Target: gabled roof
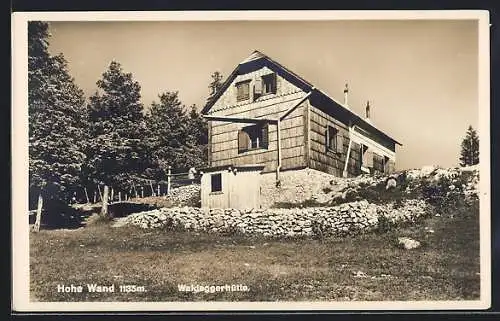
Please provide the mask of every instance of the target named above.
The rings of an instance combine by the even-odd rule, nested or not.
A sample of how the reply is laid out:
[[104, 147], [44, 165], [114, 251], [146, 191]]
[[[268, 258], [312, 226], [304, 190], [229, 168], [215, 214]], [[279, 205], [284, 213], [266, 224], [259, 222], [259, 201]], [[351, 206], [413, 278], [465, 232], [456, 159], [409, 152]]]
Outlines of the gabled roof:
[[[268, 56], [257, 50], [255, 50], [252, 54], [240, 63], [227, 78], [222, 85], [220, 89], [204, 107], [200, 113], [207, 114], [212, 107], [219, 98], [227, 89], [238, 75], [246, 74], [253, 71], [260, 69], [265, 66], [277, 73], [286, 80], [306, 92], [312, 92], [311, 99], [320, 102], [316, 107], [320, 108], [325, 105], [334, 106], [337, 112], [343, 115], [351, 121], [353, 125], [358, 125], [370, 131], [375, 132], [385, 138], [399, 145], [403, 145], [386, 134], [371, 123], [367, 121], [342, 104], [338, 102], [300, 76], [291, 71]], [[326, 108], [324, 111], [332, 115], [332, 108]]]

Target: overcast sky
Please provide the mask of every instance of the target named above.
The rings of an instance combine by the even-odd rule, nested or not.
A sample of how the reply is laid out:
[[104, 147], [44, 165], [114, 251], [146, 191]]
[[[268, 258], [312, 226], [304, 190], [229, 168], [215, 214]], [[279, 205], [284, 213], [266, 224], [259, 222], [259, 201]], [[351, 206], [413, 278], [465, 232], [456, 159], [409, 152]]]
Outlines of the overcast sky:
[[177, 90], [184, 105], [196, 104], [201, 108], [206, 100], [211, 73], [217, 70], [226, 76], [254, 50], [258, 50], [284, 65], [339, 101], [343, 101], [344, 82], [350, 83], [349, 104], [356, 113], [363, 115], [366, 100], [370, 101], [372, 122], [378, 127], [403, 144], [397, 151], [397, 169], [420, 167], [426, 165], [457, 166], [461, 141], [469, 124], [478, 127], [478, 34], [477, 21], [421, 21], [366, 21], [280, 21], [133, 22], [51, 22], [50, 50], [54, 54], [62, 52], [68, 61], [71, 74], [89, 97], [96, 89], [96, 83], [113, 59], [121, 63], [126, 72], [131, 72], [142, 88], [142, 100], [146, 108], [161, 92]]

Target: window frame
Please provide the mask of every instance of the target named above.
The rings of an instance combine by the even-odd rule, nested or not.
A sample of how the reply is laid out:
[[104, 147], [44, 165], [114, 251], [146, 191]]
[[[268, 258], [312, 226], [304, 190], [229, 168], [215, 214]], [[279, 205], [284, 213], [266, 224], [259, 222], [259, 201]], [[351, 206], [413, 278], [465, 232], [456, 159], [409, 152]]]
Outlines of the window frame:
[[[269, 147], [269, 127], [268, 123], [259, 123], [243, 127], [238, 130], [238, 154], [256, 150], [263, 150], [261, 149], [267, 150]], [[249, 140], [248, 148], [240, 148], [240, 144], [239, 137], [241, 132], [244, 132], [247, 136]], [[267, 143], [265, 138], [264, 140], [264, 130], [266, 131]]]
[[[272, 73], [261, 76], [262, 82], [262, 86], [261, 95], [267, 95], [276, 94], [277, 88], [277, 77], [276, 73]], [[269, 82], [270, 88], [269, 92], [265, 89], [267, 89], [267, 85]]]
[[[236, 101], [238, 102], [245, 101], [250, 99], [250, 84], [251, 80], [249, 78], [248, 80], [244, 80], [240, 81], [235, 84], [236, 90]], [[243, 86], [246, 86], [247, 90], [246, 91], [246, 95], [244, 96], [240, 95], [240, 88], [243, 88]]]
[[[210, 175], [211, 191], [211, 193], [222, 193], [222, 173], [214, 173]], [[214, 184], [214, 178], [217, 177], [218, 177], [218, 183], [216, 180]], [[216, 188], [218, 185], [218, 189], [214, 189], [214, 185]]]

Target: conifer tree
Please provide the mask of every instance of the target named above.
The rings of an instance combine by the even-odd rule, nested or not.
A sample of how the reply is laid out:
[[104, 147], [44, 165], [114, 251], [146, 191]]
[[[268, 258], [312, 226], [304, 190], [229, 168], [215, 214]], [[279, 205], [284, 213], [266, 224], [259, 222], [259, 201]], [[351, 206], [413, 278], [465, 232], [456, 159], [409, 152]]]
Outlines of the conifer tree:
[[119, 62], [112, 61], [107, 69], [102, 75], [102, 79], [97, 81], [98, 90], [90, 98], [88, 109], [90, 141], [87, 151], [88, 160], [85, 170], [94, 183], [112, 186], [122, 190], [128, 190], [132, 185], [144, 172], [149, 166], [150, 160], [147, 145], [143, 139], [147, 136], [140, 91], [141, 87], [138, 82], [133, 80], [132, 74], [124, 72]]
[[186, 153], [189, 153], [189, 149], [186, 145], [188, 128], [187, 116], [183, 105], [178, 96], [178, 92], [166, 92], [159, 95], [159, 102], [154, 101], [151, 106], [147, 118], [147, 126], [150, 137], [148, 141], [149, 148], [152, 150], [152, 157], [156, 168], [161, 170], [155, 174], [158, 178], [165, 174], [168, 165], [175, 169], [182, 169], [187, 168], [191, 165], [186, 161]]
[[74, 191], [79, 188], [81, 167], [85, 159], [83, 151], [83, 144], [85, 140], [85, 100], [83, 92], [75, 83], [69, 72], [66, 60], [62, 54], [51, 56], [48, 50], [49, 28], [48, 22], [32, 21], [28, 23], [28, 102], [29, 124], [29, 172], [30, 198], [40, 193], [44, 194], [44, 198], [56, 200], [68, 200]]
[[219, 71], [215, 71], [211, 76], [212, 80], [209, 85], [208, 87], [210, 91], [209, 92], [209, 97], [207, 98], [207, 102], [210, 102], [219, 91], [222, 87], [223, 81], [223, 76]]
[[479, 139], [477, 134], [473, 127], [469, 125], [466, 135], [461, 144], [461, 151], [459, 160], [462, 167], [467, 166], [474, 165], [479, 163]]

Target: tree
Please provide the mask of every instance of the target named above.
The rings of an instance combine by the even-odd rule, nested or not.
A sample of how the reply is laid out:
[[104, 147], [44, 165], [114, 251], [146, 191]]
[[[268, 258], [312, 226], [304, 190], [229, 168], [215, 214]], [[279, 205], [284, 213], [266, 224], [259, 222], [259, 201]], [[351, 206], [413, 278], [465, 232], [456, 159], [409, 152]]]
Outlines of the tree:
[[[192, 113], [186, 114], [185, 107], [179, 99], [177, 90], [174, 92], [166, 92], [159, 95], [160, 102], [154, 101], [151, 106], [149, 114], [147, 117], [147, 126], [149, 134], [148, 144], [152, 152], [153, 161], [155, 165], [153, 168], [153, 176], [157, 179], [163, 178], [166, 172], [167, 166], [171, 166], [174, 169], [184, 169], [202, 164], [201, 157], [198, 146], [200, 141], [202, 141], [200, 129], [195, 130], [196, 124], [199, 120], [199, 116]], [[191, 116], [196, 117], [191, 120]]]
[[209, 85], [208, 87], [210, 90], [209, 96], [207, 100], [207, 102], [211, 101], [221, 88], [223, 84], [223, 78], [222, 74], [218, 71], [215, 71], [211, 76], [212, 80]]
[[116, 187], [122, 190], [128, 190], [137, 179], [151, 165], [147, 145], [142, 139], [147, 135], [140, 92], [141, 88], [138, 82], [133, 80], [132, 74], [124, 72], [119, 62], [112, 61], [107, 69], [102, 75], [102, 79], [97, 81], [98, 91], [90, 97], [90, 102], [88, 106], [89, 130], [91, 138], [86, 151], [88, 158], [85, 171], [93, 183], [102, 184]]
[[192, 160], [189, 162], [195, 167], [203, 166], [207, 164], [208, 133], [208, 127], [207, 122], [198, 111], [196, 105], [192, 105], [190, 109], [189, 117], [188, 122], [188, 136], [187, 143], [192, 147], [193, 151], [191, 154]]
[[75, 189], [79, 187], [81, 167], [86, 158], [83, 150], [85, 119], [85, 100], [83, 92], [75, 83], [68, 70], [67, 62], [62, 54], [51, 56], [48, 51], [49, 26], [47, 22], [31, 21], [28, 25], [28, 102], [29, 124], [29, 177], [30, 197], [41, 195], [52, 200], [68, 200]]
[[475, 130], [469, 125], [466, 135], [461, 144], [460, 163], [461, 167], [467, 166], [474, 165], [479, 163], [479, 139]]

